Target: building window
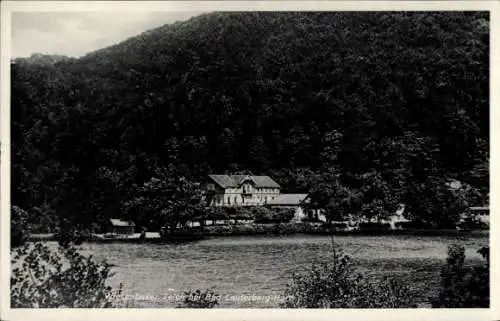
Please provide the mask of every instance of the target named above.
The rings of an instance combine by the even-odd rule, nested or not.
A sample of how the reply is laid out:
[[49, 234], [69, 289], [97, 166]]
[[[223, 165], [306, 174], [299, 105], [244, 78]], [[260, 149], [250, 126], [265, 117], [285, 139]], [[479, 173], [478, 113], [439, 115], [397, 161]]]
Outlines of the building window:
[[227, 201], [230, 206], [231, 203], [230, 198], [228, 195]]
[[234, 204], [237, 204], [237, 196], [234, 196]]

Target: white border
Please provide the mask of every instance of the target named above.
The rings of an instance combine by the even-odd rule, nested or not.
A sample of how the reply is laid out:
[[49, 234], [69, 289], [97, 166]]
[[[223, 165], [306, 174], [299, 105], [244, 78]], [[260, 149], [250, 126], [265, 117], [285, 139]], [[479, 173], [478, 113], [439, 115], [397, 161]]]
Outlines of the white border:
[[[109, 320], [115, 318], [130, 320], [153, 320], [163, 317], [191, 320], [284, 320], [288, 321], [301, 320], [345, 320], [358, 319], [381, 320], [500, 320], [499, 276], [495, 264], [500, 256], [496, 245], [500, 244], [500, 231], [497, 227], [496, 206], [494, 195], [498, 195], [498, 186], [494, 174], [500, 170], [500, 159], [498, 153], [498, 140], [499, 128], [495, 126], [498, 116], [493, 105], [498, 106], [499, 96], [493, 89], [500, 88], [500, 71], [493, 62], [500, 61], [498, 50], [500, 24], [499, 19], [499, 1], [493, 1], [318, 1], [190, 1], [186, 2], [108, 1], [1, 1], [1, 43], [0, 140], [1, 144], [0, 165], [0, 210], [1, 214], [0, 235], [0, 261], [1, 265], [0, 276], [0, 320], [83, 320], [96, 319]], [[490, 60], [490, 141], [491, 147], [490, 170], [491, 187], [490, 191], [491, 221], [490, 239], [491, 251], [491, 309], [441, 310], [422, 309], [376, 310], [331, 310], [229, 309], [199, 310], [173, 309], [125, 309], [103, 310], [72, 309], [60, 310], [40, 310], [10, 309], [10, 294], [8, 286], [10, 282], [9, 226], [10, 174], [10, 44], [10, 12], [17, 11], [131, 11], [249, 11], [255, 10], [270, 11], [396, 11], [471, 10], [490, 10], [491, 51]]]

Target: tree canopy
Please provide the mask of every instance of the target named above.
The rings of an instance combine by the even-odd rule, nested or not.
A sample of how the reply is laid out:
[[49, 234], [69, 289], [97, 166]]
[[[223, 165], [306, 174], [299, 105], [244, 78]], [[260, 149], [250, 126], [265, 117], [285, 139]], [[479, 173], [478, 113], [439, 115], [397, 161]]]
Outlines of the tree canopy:
[[43, 208], [44, 215], [69, 218], [86, 224], [117, 213], [156, 177], [156, 168], [174, 166], [176, 174], [192, 182], [201, 182], [207, 174], [243, 171], [273, 176], [287, 191], [316, 191], [321, 184], [331, 184], [319, 194], [334, 190], [325, 203], [334, 212], [357, 203], [350, 200], [355, 196], [361, 199], [361, 212], [370, 215], [390, 209], [386, 205], [406, 201], [415, 215], [433, 216], [438, 209], [420, 201], [428, 188], [442, 189], [440, 183], [450, 177], [468, 183], [487, 197], [489, 182], [489, 14], [485, 12], [275, 12], [211, 13], [148, 31], [116, 45], [90, 53], [79, 59], [37, 57], [12, 61], [12, 203], [27, 211]]

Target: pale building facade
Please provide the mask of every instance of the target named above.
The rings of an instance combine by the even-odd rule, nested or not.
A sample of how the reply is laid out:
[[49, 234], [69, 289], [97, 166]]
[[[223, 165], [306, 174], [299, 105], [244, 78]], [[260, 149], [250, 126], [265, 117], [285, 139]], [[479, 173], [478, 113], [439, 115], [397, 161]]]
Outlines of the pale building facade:
[[210, 205], [215, 206], [248, 206], [265, 205], [280, 195], [280, 185], [273, 180], [268, 176], [238, 175], [209, 175], [206, 186], [207, 196], [210, 197]]

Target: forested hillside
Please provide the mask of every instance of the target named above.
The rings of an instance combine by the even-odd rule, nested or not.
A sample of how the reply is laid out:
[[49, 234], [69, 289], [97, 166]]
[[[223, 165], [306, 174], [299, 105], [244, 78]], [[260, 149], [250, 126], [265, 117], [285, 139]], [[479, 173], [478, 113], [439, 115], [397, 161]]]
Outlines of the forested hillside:
[[168, 175], [200, 182], [208, 173], [235, 173], [243, 171], [273, 176], [286, 190], [311, 192], [317, 204], [337, 216], [352, 211], [370, 216], [393, 210], [396, 203], [405, 202], [413, 215], [439, 226], [449, 225], [456, 213], [456, 195], [451, 195], [444, 185], [445, 179], [454, 178], [468, 184], [470, 193], [463, 201], [476, 204], [486, 201], [489, 183], [489, 17], [488, 12], [318, 13], [299, 13], [250, 12], [246, 13], [212, 13], [158, 28], [78, 59], [55, 59], [48, 63], [28, 63], [18, 59], [12, 65], [12, 204], [24, 209], [33, 221], [46, 220], [55, 223], [60, 216], [85, 224], [127, 212], [123, 207], [160, 168], [166, 168]]

